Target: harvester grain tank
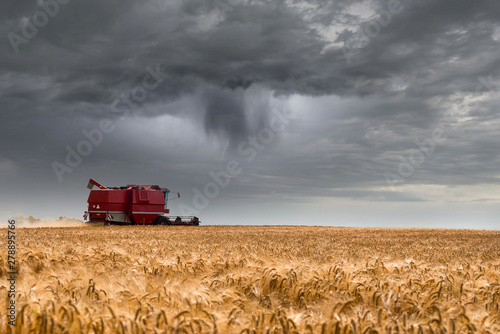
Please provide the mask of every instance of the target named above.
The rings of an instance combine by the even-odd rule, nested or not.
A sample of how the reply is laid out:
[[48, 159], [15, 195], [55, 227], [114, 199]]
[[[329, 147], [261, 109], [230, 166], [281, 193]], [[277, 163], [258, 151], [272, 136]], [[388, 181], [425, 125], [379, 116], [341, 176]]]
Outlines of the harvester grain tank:
[[92, 179], [90, 179], [87, 187], [91, 190], [88, 199], [88, 209], [84, 214], [84, 220], [88, 219], [88, 223], [103, 223], [107, 225], [115, 224], [126, 225], [199, 225], [200, 222], [198, 218], [193, 216], [167, 216], [169, 209], [167, 208], [168, 196], [171, 191], [167, 188], [156, 185], [130, 185], [118, 187], [107, 187]]

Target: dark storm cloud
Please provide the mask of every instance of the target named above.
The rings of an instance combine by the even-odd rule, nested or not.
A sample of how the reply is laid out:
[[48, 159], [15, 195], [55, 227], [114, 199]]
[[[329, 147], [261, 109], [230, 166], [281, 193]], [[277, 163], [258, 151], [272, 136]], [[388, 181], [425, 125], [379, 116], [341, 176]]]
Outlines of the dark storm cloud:
[[[336, 196], [408, 201], [421, 199], [410, 194], [362, 193], [359, 188], [385, 185], [383, 171], [397, 169], [398, 157], [415, 148], [414, 138], [427, 138], [434, 128], [447, 126], [448, 139], [430, 159], [408, 179], [405, 184], [453, 184], [497, 182], [498, 148], [498, 86], [486, 87], [479, 78], [500, 78], [499, 35], [500, 7], [494, 0], [479, 0], [263, 1], [219, 1], [81, 1], [59, 2], [57, 12], [28, 39], [22, 31], [45, 8], [36, 1], [11, 1], [0, 4], [0, 59], [1, 143], [0, 168], [22, 167], [19, 178], [28, 179], [30, 168], [50, 170], [52, 160], [64, 161], [66, 145], [75, 146], [82, 138], [82, 129], [94, 129], [105, 116], [114, 120], [117, 130], [106, 138], [107, 142], [85, 160], [94, 166], [121, 165], [146, 163], [151, 155], [158, 164], [172, 161], [172, 172], [178, 173], [180, 179], [200, 183], [213, 158], [203, 154], [198, 170], [178, 162], [195, 159], [182, 151], [204, 152], [202, 137], [216, 138], [222, 147], [231, 147], [227, 155], [238, 156], [237, 146], [268, 123], [273, 97], [309, 96], [319, 100], [301, 108], [308, 111], [286, 129], [291, 139], [284, 150], [261, 155], [261, 161], [249, 166], [247, 171], [256, 183], [271, 188], [285, 184], [283, 192], [307, 188], [312, 193]], [[161, 131], [148, 121], [170, 115], [193, 125], [193, 136], [182, 137], [170, 128]], [[364, 44], [349, 44], [353, 35], [385, 17], [386, 23]], [[118, 103], [140, 130], [124, 134], [125, 123], [113, 107]], [[476, 95], [479, 84], [482, 95], [471, 108], [466, 101]], [[325, 96], [341, 96], [347, 104], [320, 99]], [[177, 143], [166, 150], [156, 140]], [[346, 44], [353, 52], [349, 62], [345, 55]], [[395, 6], [399, 9], [387, 19], [387, 11]], [[145, 82], [159, 85], [145, 90]], [[23, 40], [12, 40], [13, 33]], [[281, 143], [279, 137], [270, 147]], [[264, 181], [255, 175], [267, 176]]]
[[[61, 6], [59, 13], [48, 22], [29, 43], [19, 45], [20, 55], [15, 57], [7, 42], [3, 51], [3, 66], [18, 67], [18, 71], [43, 73], [43, 68], [50, 68], [52, 72], [48, 74], [57, 84], [73, 84], [88, 80], [99, 88], [114, 89], [118, 83], [139, 80], [146, 66], [161, 63], [165, 71], [173, 76], [198, 78], [201, 82], [230, 88], [247, 87], [252, 83], [265, 84], [275, 91], [316, 95], [376, 93], [394, 74], [409, 75], [416, 70], [415, 66], [424, 65], [430, 70], [445, 63], [458, 54], [463, 62], [479, 56], [481, 52], [494, 50], [499, 46], [490, 38], [500, 11], [493, 1], [417, 1], [401, 0], [408, 8], [393, 18], [359, 55], [351, 65], [346, 64], [340, 48], [327, 48], [327, 42], [318, 30], [327, 24], [324, 20], [312, 21], [322, 15], [331, 16], [330, 24], [343, 15], [350, 2], [309, 2], [311, 9], [287, 6], [283, 3], [239, 1], [240, 5], [222, 13], [210, 2], [189, 1], [157, 6], [152, 2], [135, 3], [127, 1], [81, 2], [73, 1]], [[20, 16], [29, 16], [41, 9], [31, 4], [7, 11], [3, 32], [20, 32]], [[498, 71], [492, 58], [491, 63], [476, 64], [477, 69], [486, 74]], [[473, 70], [450, 64], [456, 76], [477, 75]], [[433, 83], [454, 82], [446, 69], [433, 79]], [[68, 87], [79, 101], [78, 90], [87, 91], [87, 86]], [[362, 25], [362, 21], [354, 19], [349, 29], [355, 29]], [[371, 2], [372, 7], [383, 9], [387, 2]], [[213, 21], [203, 28], [203, 21]], [[366, 81], [360, 87], [359, 80]]]
[[[423, 95], [445, 94], [456, 87], [458, 80], [464, 80], [459, 86], [470, 89], [475, 88], [469, 82], [481, 74], [495, 73], [499, 70], [493, 58], [489, 63], [477, 63], [466, 68], [446, 62], [457, 55], [466, 63], [483, 53], [497, 51], [498, 45], [490, 38], [500, 11], [493, 1], [419, 1], [401, 0], [403, 12], [393, 16], [389, 23], [354, 60], [353, 64], [347, 64], [339, 47], [329, 47], [319, 30], [328, 25], [341, 23], [353, 30], [363, 26], [363, 21], [352, 16], [350, 20], [345, 20], [351, 2], [308, 1], [308, 6], [291, 6], [283, 1], [273, 2], [239, 1], [229, 10], [222, 10], [210, 2], [190, 1], [156, 4], [152, 2], [111, 1], [71, 2], [60, 6], [59, 12], [38, 33], [29, 43], [19, 45], [20, 54], [16, 57], [6, 43], [1, 64], [11, 70], [45, 76], [61, 88], [56, 98], [67, 102], [87, 100], [92, 103], [100, 102], [109, 103], [121, 93], [120, 86], [132, 85], [141, 80], [146, 67], [160, 63], [166, 73], [177, 79], [157, 94], [156, 98], [175, 97], [182, 95], [183, 89], [171, 89], [179, 86], [179, 82], [191, 78], [198, 80], [200, 85], [212, 85], [231, 88], [245, 88], [254, 83], [264, 84], [277, 93], [316, 95], [340, 94], [344, 95], [381, 93], [395, 75], [403, 75], [418, 81], [416, 71], [424, 67], [426, 71], [440, 70], [440, 74], [432, 76], [432, 81], [411, 87], [409, 93]], [[41, 8], [25, 2], [6, 11], [3, 32], [20, 32], [20, 16], [29, 17]], [[388, 6], [388, 1], [374, 1], [365, 3], [380, 12]], [[340, 32], [339, 41], [345, 35]], [[49, 68], [49, 73], [42, 71]]]

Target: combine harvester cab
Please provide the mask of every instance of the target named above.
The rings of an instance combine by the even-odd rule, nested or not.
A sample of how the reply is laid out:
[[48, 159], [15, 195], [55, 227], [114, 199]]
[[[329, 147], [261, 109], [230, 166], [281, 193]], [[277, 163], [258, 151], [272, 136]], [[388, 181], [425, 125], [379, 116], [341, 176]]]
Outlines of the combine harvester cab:
[[[130, 185], [119, 187], [108, 188], [91, 178], [87, 187], [91, 190], [88, 199], [88, 209], [84, 214], [84, 220], [88, 219], [88, 223], [103, 223], [106, 225], [116, 224], [123, 225], [191, 225], [198, 226], [200, 222], [198, 218], [193, 216], [165, 216], [170, 212], [167, 208], [169, 189], [160, 187], [157, 185]], [[93, 189], [95, 185], [97, 188]]]

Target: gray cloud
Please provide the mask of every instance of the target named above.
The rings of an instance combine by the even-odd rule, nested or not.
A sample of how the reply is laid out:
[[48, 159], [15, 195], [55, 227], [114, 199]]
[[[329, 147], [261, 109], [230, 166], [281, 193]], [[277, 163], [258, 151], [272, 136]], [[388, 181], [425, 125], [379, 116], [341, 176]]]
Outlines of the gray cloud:
[[[14, 51], [8, 33], [23, 37], [23, 29], [44, 8], [38, 2], [22, 1], [0, 4], [0, 104], [0, 166], [2, 186], [30, 190], [35, 183], [58, 192], [70, 192], [87, 177], [100, 175], [112, 182], [131, 183], [130, 178], [144, 178], [153, 181], [164, 177], [188, 193], [207, 182], [207, 173], [231, 158], [245, 161], [237, 147], [268, 125], [275, 105], [281, 103], [291, 110], [295, 119], [250, 163], [244, 165], [244, 173], [231, 184], [219, 201], [233, 197], [302, 202], [327, 197], [379, 202], [433, 202], [428, 186], [469, 187], [499, 183], [498, 114], [500, 71], [500, 8], [495, 1], [400, 0], [401, 11], [355, 52], [350, 62], [345, 60], [345, 43], [360, 29], [382, 17], [392, 3], [384, 0], [348, 1], [233, 1], [230, 9], [217, 7], [216, 2], [192, 0], [166, 2], [113, 0], [60, 3], [57, 13]], [[116, 127], [60, 185], [49, 164], [65, 160], [67, 146], [75, 147], [84, 137], [81, 130], [96, 129], [103, 118], [110, 118]], [[396, 172], [400, 159], [418, 148], [415, 139], [426, 140], [436, 128], [446, 129], [447, 138], [425, 162], [392, 193], [385, 189], [384, 171]], [[132, 95], [147, 82], [154, 82], [150, 72], [160, 68], [161, 81], [138, 102]], [[124, 119], [112, 107], [117, 103], [130, 114]], [[34, 202], [41, 194], [38, 190], [27, 196]], [[498, 198], [498, 192], [484, 197]], [[489, 76], [493, 81], [485, 86]]]

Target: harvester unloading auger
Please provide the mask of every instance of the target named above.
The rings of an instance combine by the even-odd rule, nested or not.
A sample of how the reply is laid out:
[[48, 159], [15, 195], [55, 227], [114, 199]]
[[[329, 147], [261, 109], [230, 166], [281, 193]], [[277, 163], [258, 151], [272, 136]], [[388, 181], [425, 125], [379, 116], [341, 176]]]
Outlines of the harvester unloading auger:
[[[88, 223], [103, 223], [106, 225], [118, 224], [116, 225], [190, 225], [197, 226], [201, 223], [198, 218], [193, 216], [166, 216], [169, 212], [167, 205], [169, 189], [155, 185], [130, 185], [119, 187], [106, 187], [91, 178], [87, 187], [91, 190], [88, 199], [88, 210], [84, 214], [84, 220], [88, 219]], [[92, 189], [95, 185], [98, 189]]]

